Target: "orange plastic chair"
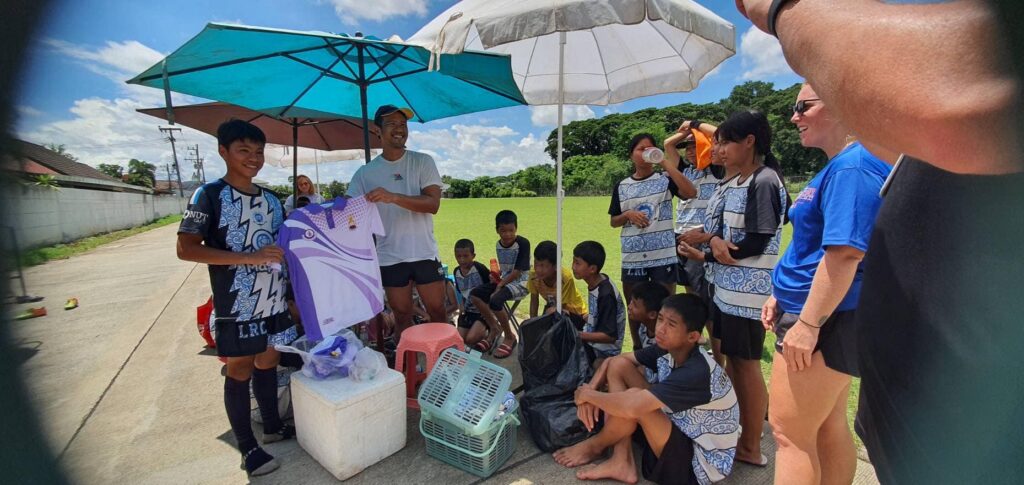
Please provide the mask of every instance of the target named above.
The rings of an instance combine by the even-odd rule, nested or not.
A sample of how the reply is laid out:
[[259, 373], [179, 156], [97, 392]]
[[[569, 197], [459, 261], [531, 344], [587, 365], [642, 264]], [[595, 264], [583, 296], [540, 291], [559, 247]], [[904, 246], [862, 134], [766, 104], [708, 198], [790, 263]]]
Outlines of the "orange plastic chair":
[[[395, 370], [403, 373], [406, 379], [407, 395], [407, 407], [414, 409], [419, 409], [417, 398], [418, 387], [428, 376], [443, 350], [453, 347], [464, 352], [464, 343], [455, 326], [448, 323], [425, 323], [413, 326], [403, 331], [396, 352]], [[418, 372], [416, 368], [417, 360], [415, 356], [415, 352], [424, 353], [426, 362], [426, 366], [423, 372]], [[414, 353], [407, 367], [405, 363], [407, 353]]]

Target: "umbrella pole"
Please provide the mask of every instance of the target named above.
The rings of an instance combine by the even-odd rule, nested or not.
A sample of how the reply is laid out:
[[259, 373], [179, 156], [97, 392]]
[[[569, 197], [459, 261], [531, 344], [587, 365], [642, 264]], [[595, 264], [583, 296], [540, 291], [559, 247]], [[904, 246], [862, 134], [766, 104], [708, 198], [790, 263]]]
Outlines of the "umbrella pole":
[[563, 166], [563, 126], [564, 78], [564, 50], [566, 42], [566, 32], [559, 32], [559, 72], [558, 95], [558, 117], [557, 150], [556, 168], [557, 172], [556, 205], [557, 247], [556, 278], [556, 309], [557, 313], [562, 313], [562, 266], [563, 222], [562, 218], [564, 193], [562, 184]]
[[362, 45], [357, 45], [359, 64], [359, 75], [360, 97], [362, 115], [363, 131], [364, 151], [365, 163], [369, 164], [371, 159], [370, 155], [368, 117], [367, 85], [365, 77], [364, 51]]
[[321, 191], [319, 177], [319, 173], [318, 154], [319, 150], [314, 150], [314, 158], [315, 170], [316, 186], [315, 186], [317, 194], [321, 194]]
[[293, 207], [297, 207], [298, 200], [297, 177], [298, 153], [298, 123], [296, 118], [292, 118], [293, 147]]

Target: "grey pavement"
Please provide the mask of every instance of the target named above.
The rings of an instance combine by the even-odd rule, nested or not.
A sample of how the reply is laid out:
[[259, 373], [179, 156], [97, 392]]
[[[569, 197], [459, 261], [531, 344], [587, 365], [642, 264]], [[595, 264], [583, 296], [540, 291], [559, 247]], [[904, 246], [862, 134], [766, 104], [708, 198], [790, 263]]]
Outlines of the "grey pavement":
[[[205, 350], [195, 327], [195, 308], [210, 296], [206, 267], [177, 260], [174, 251], [175, 226], [171, 225], [119, 241], [77, 257], [30, 268], [25, 275], [30, 294], [42, 296], [50, 315], [10, 324], [26, 384], [40, 416], [49, 445], [74, 483], [243, 483], [249, 481], [239, 463], [223, 407], [221, 365], [210, 351]], [[516, 452], [496, 474], [485, 481], [428, 457], [418, 430], [419, 413], [409, 410], [406, 448], [346, 481], [355, 484], [470, 483], [560, 484], [577, 483], [572, 471], [563, 468], [534, 446], [524, 427], [519, 429]], [[252, 479], [252, 483], [331, 483], [336, 481], [292, 440], [265, 447], [282, 462], [282, 468], [268, 476]], [[739, 463], [724, 484], [772, 483], [772, 467], [759, 468]], [[858, 460], [856, 484], [877, 484], [871, 464]], [[513, 372], [515, 386], [520, 380], [514, 358], [499, 361]], [[78, 296], [81, 307], [70, 311], [62, 310], [64, 300]], [[768, 433], [762, 444], [769, 459], [774, 457], [774, 442]], [[14, 311], [40, 304], [15, 306]]]

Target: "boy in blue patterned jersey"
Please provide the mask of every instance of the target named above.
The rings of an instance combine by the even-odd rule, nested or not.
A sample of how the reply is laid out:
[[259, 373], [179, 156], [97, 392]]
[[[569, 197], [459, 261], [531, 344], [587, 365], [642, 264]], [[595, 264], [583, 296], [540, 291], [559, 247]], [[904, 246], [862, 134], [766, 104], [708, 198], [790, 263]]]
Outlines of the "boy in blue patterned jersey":
[[[707, 317], [707, 307], [697, 296], [683, 294], [666, 298], [658, 317], [656, 329], [656, 345], [608, 359], [599, 368], [590, 382], [580, 387], [575, 394], [578, 417], [588, 429], [592, 431], [603, 412], [604, 422], [600, 432], [578, 444], [556, 451], [553, 455], [556, 462], [567, 467], [578, 467], [601, 457], [607, 448], [613, 447], [611, 458], [597, 465], [577, 470], [576, 478], [590, 480], [611, 479], [634, 484], [638, 479], [632, 451], [632, 440], [640, 442], [642, 449], [642, 471], [644, 478], [660, 484], [708, 484], [721, 480], [731, 472], [739, 433], [739, 412], [735, 393], [725, 372], [697, 344]], [[649, 384], [639, 370], [638, 365], [656, 372], [656, 380]]]
[[277, 370], [280, 355], [272, 346], [278, 343], [289, 343], [297, 335], [286, 304], [286, 275], [278, 266], [283, 260], [283, 251], [273, 244], [284, 219], [283, 207], [275, 194], [254, 184], [253, 179], [264, 164], [265, 135], [259, 128], [245, 121], [234, 119], [220, 125], [217, 132], [219, 154], [227, 164], [227, 173], [223, 178], [199, 187], [192, 197], [178, 231], [177, 252], [179, 259], [208, 265], [216, 315], [216, 348], [219, 355], [227, 358], [224, 392], [225, 408], [242, 457], [242, 467], [251, 476], [263, 475], [278, 469], [279, 463], [258, 445], [250, 424], [250, 380], [264, 423], [263, 444], [294, 437], [294, 427], [283, 424], [278, 413]]

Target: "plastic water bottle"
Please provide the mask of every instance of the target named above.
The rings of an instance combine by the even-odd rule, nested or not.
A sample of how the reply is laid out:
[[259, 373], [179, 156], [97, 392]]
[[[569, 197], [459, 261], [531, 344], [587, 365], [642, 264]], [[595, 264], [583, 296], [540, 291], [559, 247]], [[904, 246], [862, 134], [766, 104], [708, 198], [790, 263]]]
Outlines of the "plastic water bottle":
[[497, 282], [501, 280], [500, 267], [498, 262], [496, 258], [492, 258], [490, 261], [490, 269], [491, 277]]
[[643, 160], [651, 164], [660, 164], [664, 159], [664, 153], [661, 149], [654, 147], [649, 147], [644, 150], [642, 154]]

